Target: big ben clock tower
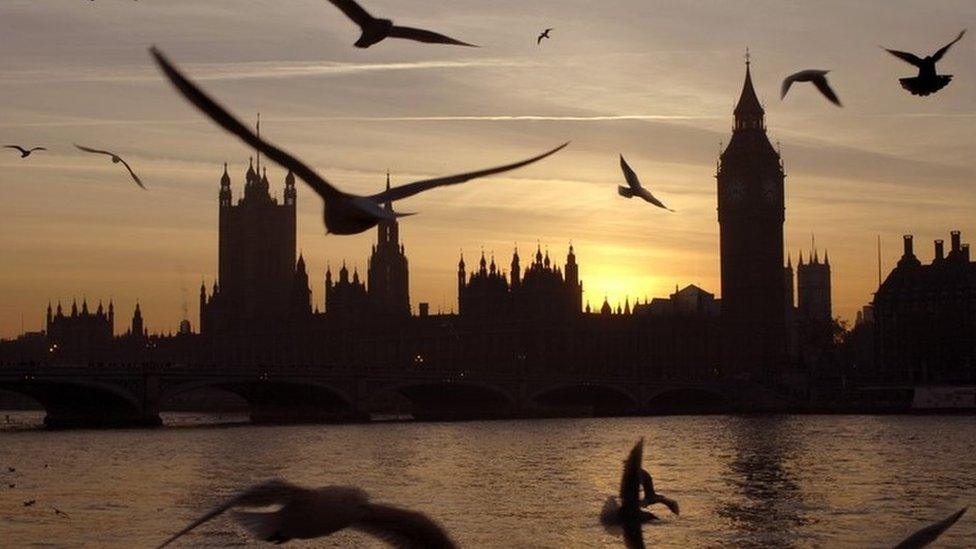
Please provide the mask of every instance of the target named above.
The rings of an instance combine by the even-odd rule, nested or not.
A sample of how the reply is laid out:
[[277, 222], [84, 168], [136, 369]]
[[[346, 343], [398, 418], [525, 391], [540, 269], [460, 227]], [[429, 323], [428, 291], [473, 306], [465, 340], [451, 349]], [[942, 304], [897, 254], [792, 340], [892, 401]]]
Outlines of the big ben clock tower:
[[753, 88], [747, 52], [745, 82], [734, 112], [735, 122], [732, 138], [721, 156], [717, 175], [718, 217], [720, 228], [721, 284], [723, 338], [722, 345], [722, 369], [725, 374], [744, 375], [755, 379], [774, 375], [786, 362], [785, 291], [783, 281], [783, 225], [785, 217], [784, 174], [780, 157], [769, 141], [764, 123], [764, 111]]

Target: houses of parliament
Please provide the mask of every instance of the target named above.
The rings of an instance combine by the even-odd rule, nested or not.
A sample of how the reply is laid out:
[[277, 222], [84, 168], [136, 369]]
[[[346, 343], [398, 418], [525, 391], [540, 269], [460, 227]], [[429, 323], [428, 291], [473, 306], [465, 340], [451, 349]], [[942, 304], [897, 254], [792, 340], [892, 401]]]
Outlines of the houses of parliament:
[[[143, 328], [143, 311], [136, 311], [130, 330], [113, 344], [114, 311], [104, 314], [49, 314], [44, 350], [55, 344], [66, 355], [90, 334], [100, 334], [83, 347], [88, 358], [143, 361], [149, 340], [153, 359], [185, 363], [286, 364], [324, 367], [355, 364], [366, 370], [421, 364], [429, 368], [507, 371], [552, 371], [653, 375], [665, 378], [704, 378], [727, 375], [767, 378], [785, 367], [796, 353], [792, 327], [799, 318], [830, 322], [830, 264], [811, 249], [806, 262], [799, 256], [795, 287], [792, 258], [784, 260], [785, 176], [781, 159], [767, 137], [763, 109], [754, 90], [748, 62], [744, 82], [735, 110], [732, 137], [720, 158], [716, 178], [721, 257], [721, 298], [693, 285], [645, 303], [584, 305], [584, 283], [573, 245], [558, 259], [541, 245], [514, 251], [504, 266], [493, 256], [459, 257], [456, 274], [458, 313], [432, 313], [427, 303], [412, 306], [409, 291], [409, 261], [396, 219], [379, 223], [365, 274], [349, 270], [344, 263], [331, 267], [319, 278], [308, 274], [304, 257], [296, 255], [296, 206], [299, 199], [294, 174], [285, 173], [279, 201], [260, 158], [252, 159], [243, 176], [243, 188], [238, 196], [226, 163], [218, 183], [218, 274], [211, 286], [200, 287], [198, 332], [191, 330], [187, 319], [173, 337], [149, 336]], [[325, 302], [321, 311], [311, 301], [313, 283], [323, 283]]]

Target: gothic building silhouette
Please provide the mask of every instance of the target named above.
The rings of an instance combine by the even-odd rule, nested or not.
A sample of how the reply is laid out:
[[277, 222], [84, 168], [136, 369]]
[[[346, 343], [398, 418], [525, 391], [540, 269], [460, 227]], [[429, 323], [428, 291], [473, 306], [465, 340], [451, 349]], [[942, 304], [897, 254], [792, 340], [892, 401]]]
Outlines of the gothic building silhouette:
[[296, 192], [294, 175], [289, 172], [285, 178], [282, 202], [272, 196], [266, 168], [262, 171], [259, 158], [256, 166], [251, 162], [244, 176], [243, 197], [233, 204], [231, 180], [225, 164], [219, 187], [219, 214], [218, 277], [208, 297], [205, 286], [201, 286], [200, 303], [200, 323], [202, 332], [219, 332], [240, 330], [261, 329], [287, 316], [294, 302], [293, 285], [304, 265], [296, 265]]
[[544, 254], [539, 245], [533, 260], [522, 272], [520, 256], [517, 249], [513, 252], [510, 275], [497, 267], [493, 255], [489, 265], [483, 251], [477, 268], [466, 279], [466, 265], [462, 256], [459, 261], [457, 274], [459, 313], [463, 318], [487, 321], [492, 319], [509, 318], [538, 320], [573, 317], [582, 314], [582, 283], [579, 279], [579, 269], [573, 247], [569, 246], [565, 264], [562, 270], [551, 261], [548, 250]]
[[787, 360], [785, 304], [783, 226], [785, 218], [784, 181], [785, 177], [780, 156], [768, 139], [762, 107], [753, 86], [748, 57], [745, 79], [740, 97], [734, 111], [734, 125], [732, 138], [720, 157], [717, 175], [718, 215], [720, 231], [721, 279], [723, 338], [722, 346], [723, 368], [726, 372], [762, 377], [775, 375]]
[[801, 252], [799, 256], [797, 268], [797, 318], [802, 321], [830, 322], [832, 318], [831, 281], [831, 269], [828, 255], [825, 251], [823, 261], [820, 260], [818, 251], [814, 249], [808, 256], [809, 260], [805, 264]]

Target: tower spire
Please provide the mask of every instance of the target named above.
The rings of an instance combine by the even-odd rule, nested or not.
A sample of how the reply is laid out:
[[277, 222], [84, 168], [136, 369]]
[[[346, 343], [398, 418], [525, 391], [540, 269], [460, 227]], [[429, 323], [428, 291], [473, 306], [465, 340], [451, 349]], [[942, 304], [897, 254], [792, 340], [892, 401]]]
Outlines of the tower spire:
[[[256, 155], [257, 163], [256, 161], [257, 172], [260, 177], [260, 150], [256, 149]], [[260, 114], [258, 111], [257, 115], [256, 128], [257, 137], [260, 139]]]

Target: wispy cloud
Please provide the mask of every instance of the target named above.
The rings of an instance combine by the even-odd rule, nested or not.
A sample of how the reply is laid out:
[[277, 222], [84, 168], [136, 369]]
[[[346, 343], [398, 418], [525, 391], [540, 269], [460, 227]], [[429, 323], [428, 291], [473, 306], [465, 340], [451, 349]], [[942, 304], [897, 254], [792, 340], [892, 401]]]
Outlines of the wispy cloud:
[[[319, 61], [277, 61], [230, 63], [188, 63], [180, 65], [198, 81], [263, 79], [318, 77], [389, 71], [443, 70], [483, 68], [539, 67], [537, 62], [506, 59], [477, 59], [475, 60], [400, 62], [384, 63], [362, 63]], [[103, 67], [55, 67], [39, 70], [8, 71], [0, 76], [0, 83], [32, 84], [60, 82], [80, 82], [133, 83], [157, 81], [162, 77], [147, 62], [147, 66]]]

